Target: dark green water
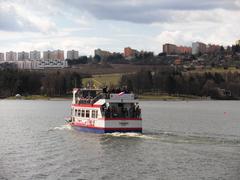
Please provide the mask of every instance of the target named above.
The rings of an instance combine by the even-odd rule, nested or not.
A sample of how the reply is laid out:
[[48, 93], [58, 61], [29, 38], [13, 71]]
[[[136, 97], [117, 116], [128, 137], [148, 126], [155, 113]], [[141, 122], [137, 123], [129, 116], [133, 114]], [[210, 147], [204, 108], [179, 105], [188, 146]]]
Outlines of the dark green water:
[[240, 101], [192, 101], [186, 102], [144, 101], [140, 103], [142, 109], [144, 121], [143, 125], [144, 131], [144, 135], [131, 133], [125, 134], [118, 133], [102, 135], [77, 132], [73, 130], [68, 126], [64, 124], [64, 117], [69, 116], [70, 110], [70, 101], [46, 101], [0, 100], [0, 179], [47, 179], [51, 180], [58, 179], [161, 179], [165, 180], [192, 179], [221, 179], [240, 180]]

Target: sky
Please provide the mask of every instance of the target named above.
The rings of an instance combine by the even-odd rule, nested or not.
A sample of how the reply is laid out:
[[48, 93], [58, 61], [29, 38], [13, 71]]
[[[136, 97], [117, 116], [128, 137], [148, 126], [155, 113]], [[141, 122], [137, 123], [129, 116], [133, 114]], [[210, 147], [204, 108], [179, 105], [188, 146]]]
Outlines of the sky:
[[37, 50], [42, 51], [47, 50], [62, 49], [66, 51], [71, 49], [78, 50], [81, 55], [93, 55], [94, 49], [98, 48], [114, 52], [123, 52], [123, 48], [129, 46], [135, 49], [147, 51], [152, 51], [156, 54], [161, 52], [163, 43], [172, 43], [179, 45], [191, 46], [192, 42], [196, 41], [200, 41], [205, 43], [218, 44], [225, 46], [235, 44], [236, 40], [240, 39], [240, 0], [203, 0], [199, 1], [189, 0], [0, 0], [0, 52], [13, 51], [26, 51]]

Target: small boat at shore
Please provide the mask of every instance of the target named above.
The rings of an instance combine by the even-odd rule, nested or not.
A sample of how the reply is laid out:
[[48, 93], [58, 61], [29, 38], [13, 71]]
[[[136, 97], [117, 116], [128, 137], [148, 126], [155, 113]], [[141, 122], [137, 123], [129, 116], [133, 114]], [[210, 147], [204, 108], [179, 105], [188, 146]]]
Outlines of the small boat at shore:
[[71, 117], [67, 121], [74, 129], [87, 132], [103, 133], [124, 132], [133, 132], [142, 133], [142, 126], [141, 109], [139, 108], [139, 104], [134, 94], [127, 91], [106, 91], [106, 89], [101, 90], [99, 89], [79, 89], [75, 88], [73, 91], [73, 98], [71, 108]]

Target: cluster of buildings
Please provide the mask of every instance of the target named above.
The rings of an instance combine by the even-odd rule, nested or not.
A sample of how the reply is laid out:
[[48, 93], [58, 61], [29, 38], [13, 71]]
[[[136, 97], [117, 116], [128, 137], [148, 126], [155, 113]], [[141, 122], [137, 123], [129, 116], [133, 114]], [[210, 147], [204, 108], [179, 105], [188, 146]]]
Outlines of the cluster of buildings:
[[180, 46], [178, 46], [174, 44], [164, 44], [163, 47], [163, 52], [167, 54], [167, 55], [178, 54], [191, 54], [195, 55], [209, 53], [215, 53], [219, 52], [221, 47], [220, 45], [210, 44], [207, 45], [207, 44], [200, 42], [193, 42], [192, 45], [192, 47]]
[[[4, 53], [0, 53], [0, 64], [7, 62], [11, 64], [14, 64], [17, 68], [22, 69], [34, 69], [57, 68], [64, 68], [68, 67], [67, 61], [77, 59], [79, 58], [79, 52], [75, 50], [70, 50], [66, 52], [66, 59], [65, 54], [63, 50], [58, 50], [50, 51], [50, 50], [42, 52], [34, 50], [36, 51], [24, 52], [26, 51], [19, 52], [15, 52], [11, 51]], [[183, 46], [178, 46], [174, 44], [170, 44], [168, 43], [163, 45], [163, 53], [170, 55], [199, 55], [209, 53], [207, 54], [212, 54], [220, 52], [222, 46], [213, 44], [207, 44], [200, 42], [193, 42], [191, 47]], [[116, 55], [120, 55], [126, 59], [126, 60], [130, 60], [140, 55], [144, 55], [146, 53], [151, 53], [153, 56], [153, 52], [139, 51], [130, 47], [125, 47], [122, 53], [110, 52], [105, 50], [97, 49], [94, 52], [94, 56], [98, 56], [102, 59], [108, 58], [108, 57]], [[235, 44], [240, 46], [240, 39]]]
[[94, 51], [94, 55], [103, 58], [103, 59], [113, 55], [119, 54], [123, 56], [126, 60], [130, 60], [141, 54], [145, 53], [147, 51], [139, 51], [135, 49], [133, 49], [130, 47], [125, 47], [123, 51], [123, 53], [111, 52], [99, 49], [97, 49]]
[[201, 42], [196, 42], [192, 43], [192, 54], [195, 55], [199, 54], [212, 53], [216, 53], [220, 52], [221, 46], [219, 45], [211, 44], [207, 44], [207, 45]]
[[[174, 44], [170, 44], [168, 43], [163, 45], [163, 53], [165, 53], [168, 55], [196, 55], [208, 53], [217, 53], [220, 51], [221, 47], [220, 45], [211, 44], [207, 44], [200, 42], [193, 42], [192, 45], [192, 47], [182, 46], [178, 46]], [[139, 51], [130, 47], [125, 47], [122, 54], [121, 52], [121, 54], [126, 60], [130, 60], [141, 54], [145, 53], [145, 51]], [[105, 58], [118, 53], [111, 53], [111, 52], [99, 49], [96, 49], [94, 52], [95, 56], [97, 55], [101, 57], [101, 58]], [[240, 44], [240, 39], [239, 42]]]
[[[5, 56], [4, 53], [0, 53], [0, 61], [17, 61], [32, 60], [32, 61], [44, 59], [45, 60], [65, 60], [64, 51], [62, 50], [56, 50], [52, 51], [48, 50], [49, 51], [44, 51], [41, 56], [41, 53], [42, 52], [34, 50], [36, 51], [24, 52], [26, 51], [18, 52], [19, 53], [11, 51], [5, 53]], [[67, 51], [67, 59], [78, 59], [79, 57], [79, 52], [74, 50], [70, 50], [72, 51]]]
[[[8, 62], [9, 63], [14, 64], [19, 69], [35, 69], [56, 68], [63, 68], [68, 67], [67, 62], [65, 59], [64, 52], [63, 50], [45, 51], [41, 54], [41, 53], [42, 52], [34, 50], [36, 51], [25, 52], [25, 51], [20, 52], [16, 52], [10, 51], [5, 53], [0, 53], [0, 63]], [[70, 50], [72, 51], [67, 51], [67, 59], [78, 59], [79, 57], [79, 52], [74, 50]]]

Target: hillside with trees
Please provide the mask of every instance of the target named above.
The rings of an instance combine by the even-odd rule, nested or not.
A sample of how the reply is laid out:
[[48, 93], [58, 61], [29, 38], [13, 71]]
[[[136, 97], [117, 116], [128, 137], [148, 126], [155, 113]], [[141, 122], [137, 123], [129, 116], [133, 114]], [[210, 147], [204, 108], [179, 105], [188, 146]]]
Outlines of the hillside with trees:
[[[188, 95], [202, 97], [210, 97], [213, 99], [240, 99], [240, 71], [205, 72], [191, 71], [186, 72], [179, 68], [169, 66], [155, 67], [150, 67], [139, 70], [133, 73], [125, 73], [121, 74], [120, 81], [116, 86], [120, 87], [124, 86], [135, 93], [141, 95], [147, 93], [151, 93], [159, 95], [165, 93], [176, 96]], [[25, 96], [32, 95], [40, 95], [52, 97], [60, 97], [70, 95], [74, 87], [82, 87], [82, 79], [85, 78], [91, 79], [92, 75], [83, 74], [83, 72], [66, 70], [46, 71], [22, 71], [10, 69], [3, 70], [0, 70], [0, 97], [3, 98], [20, 94]]]
[[170, 68], [165, 68], [154, 71], [150, 71], [142, 70], [136, 74], [124, 75], [121, 80], [120, 86], [127, 86], [130, 90], [135, 92], [139, 94], [149, 93], [167, 93], [170, 95], [186, 95], [201, 96], [210, 97], [214, 99], [239, 99], [240, 95], [240, 72], [233, 72], [215, 73], [210, 72], [202, 73], [188, 73], [180, 71], [174, 69], [169, 67]]
[[75, 72], [62, 72], [58, 71], [54, 72], [38, 72], [11, 70], [7, 69], [5, 70], [0, 70], [0, 97], [5, 98], [3, 97], [15, 96], [16, 94], [20, 94], [25, 96], [30, 95], [35, 95], [58, 96], [62, 96], [72, 92], [73, 87], [80, 87], [82, 83], [82, 79], [83, 75]]

